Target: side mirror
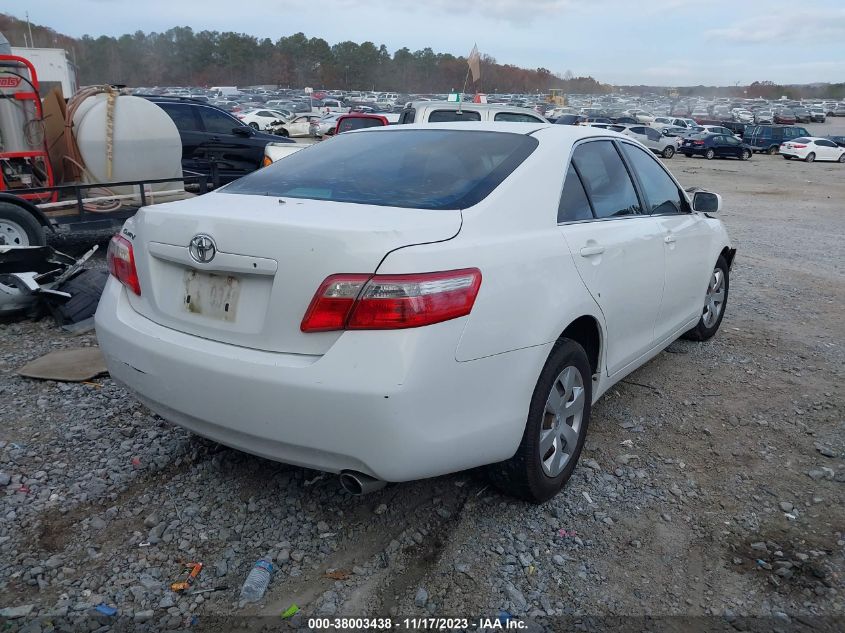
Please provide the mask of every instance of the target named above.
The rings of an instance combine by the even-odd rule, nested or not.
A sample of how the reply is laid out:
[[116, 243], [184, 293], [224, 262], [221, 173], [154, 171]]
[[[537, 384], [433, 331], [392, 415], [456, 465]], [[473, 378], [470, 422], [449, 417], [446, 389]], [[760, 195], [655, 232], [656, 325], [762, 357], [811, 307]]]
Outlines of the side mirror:
[[239, 126], [233, 128], [232, 131], [233, 134], [243, 136], [251, 136], [251, 128], [247, 126]]
[[696, 191], [693, 196], [693, 210], [697, 212], [708, 213], [718, 213], [722, 207], [722, 200], [719, 194], [703, 191]]

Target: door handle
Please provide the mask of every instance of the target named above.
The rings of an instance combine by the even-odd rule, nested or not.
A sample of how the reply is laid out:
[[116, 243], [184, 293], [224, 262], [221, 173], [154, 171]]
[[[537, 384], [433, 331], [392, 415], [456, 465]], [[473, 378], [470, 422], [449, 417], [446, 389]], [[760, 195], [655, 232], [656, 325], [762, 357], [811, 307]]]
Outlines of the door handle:
[[676, 243], [676, 239], [672, 234], [668, 235], [664, 238], [664, 242], [667, 244]]
[[220, 140], [220, 138], [216, 136], [211, 136], [209, 140], [213, 142], [219, 142]]
[[588, 247], [584, 247], [580, 249], [580, 255], [583, 257], [588, 257], [602, 254], [606, 249], [602, 246], [590, 246]]

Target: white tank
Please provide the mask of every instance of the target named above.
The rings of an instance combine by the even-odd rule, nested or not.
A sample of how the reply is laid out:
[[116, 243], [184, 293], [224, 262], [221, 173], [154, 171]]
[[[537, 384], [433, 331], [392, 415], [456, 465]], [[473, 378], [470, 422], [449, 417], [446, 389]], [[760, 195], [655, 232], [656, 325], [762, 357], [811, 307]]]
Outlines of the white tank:
[[[179, 133], [172, 119], [159, 107], [146, 99], [128, 95], [117, 96], [114, 103], [111, 163], [111, 174], [108, 169], [108, 142], [107, 123], [108, 103], [107, 94], [98, 94], [84, 99], [73, 116], [74, 135], [87, 171], [83, 178], [85, 182], [114, 182], [181, 177], [182, 144]], [[148, 186], [147, 191], [184, 190], [182, 182], [177, 180]], [[109, 188], [116, 194], [127, 194], [138, 193], [138, 187]]]

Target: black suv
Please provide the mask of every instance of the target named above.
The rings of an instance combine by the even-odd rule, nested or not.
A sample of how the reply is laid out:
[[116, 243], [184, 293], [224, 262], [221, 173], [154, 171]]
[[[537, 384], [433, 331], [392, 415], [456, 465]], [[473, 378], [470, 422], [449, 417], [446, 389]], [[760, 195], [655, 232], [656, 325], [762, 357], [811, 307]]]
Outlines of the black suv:
[[269, 142], [286, 143], [295, 141], [255, 130], [222, 109], [191, 98], [140, 95], [157, 104], [171, 117], [179, 131], [183, 147], [182, 166], [185, 171], [208, 175], [215, 186], [225, 184], [257, 169], [262, 165], [265, 147]]

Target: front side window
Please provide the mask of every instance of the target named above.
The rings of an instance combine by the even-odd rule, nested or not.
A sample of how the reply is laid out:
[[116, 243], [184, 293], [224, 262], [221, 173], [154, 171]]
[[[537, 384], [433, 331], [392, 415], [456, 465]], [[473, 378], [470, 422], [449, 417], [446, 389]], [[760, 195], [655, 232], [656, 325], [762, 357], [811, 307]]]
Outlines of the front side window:
[[568, 169], [560, 202], [558, 212], [558, 223], [592, 219], [593, 215], [589, 201], [580, 178], [571, 163]]
[[395, 128], [389, 131], [341, 134], [330, 142], [318, 144], [241, 178], [222, 189], [224, 193], [269, 196], [432, 210], [468, 208], [481, 201], [500, 185], [539, 145], [535, 138], [521, 134], [483, 131], [434, 129]]
[[573, 154], [573, 161], [581, 177], [597, 218], [606, 218], [640, 214], [641, 208], [636, 192], [626, 168], [614, 145], [609, 141], [595, 141], [585, 143], [577, 147]]
[[214, 134], [222, 134], [231, 135], [233, 128], [241, 126], [241, 123], [236, 119], [220, 111], [207, 107], [200, 107], [201, 116], [206, 132]]
[[470, 110], [462, 110], [460, 115], [457, 110], [434, 110], [429, 116], [429, 122], [433, 123], [450, 122], [480, 121], [481, 117], [479, 112]]
[[628, 143], [621, 143], [623, 152], [629, 161], [634, 172], [638, 177], [647, 201], [647, 211], [653, 214], [670, 214], [683, 212], [684, 208], [682, 196], [676, 183], [666, 172], [656, 159], [649, 153]]

